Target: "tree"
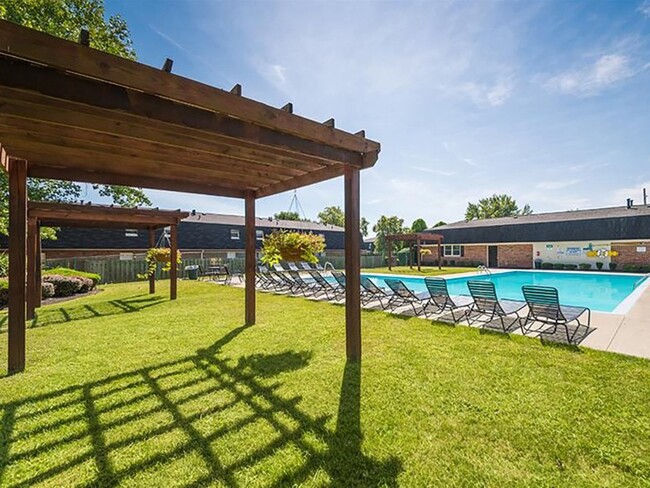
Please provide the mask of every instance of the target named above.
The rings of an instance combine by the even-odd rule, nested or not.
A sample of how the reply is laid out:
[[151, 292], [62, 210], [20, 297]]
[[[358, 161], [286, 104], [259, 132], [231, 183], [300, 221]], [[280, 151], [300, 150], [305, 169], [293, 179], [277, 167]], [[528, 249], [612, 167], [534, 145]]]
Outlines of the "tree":
[[[404, 233], [404, 220], [395, 216], [386, 217], [382, 215], [373, 227], [373, 231], [376, 233], [375, 250], [378, 254], [387, 255], [387, 249], [385, 236], [393, 234]], [[393, 245], [393, 251], [399, 250], [399, 244], [394, 242]]]
[[[118, 14], [106, 19], [103, 0], [3, 0], [0, 6], [0, 18], [70, 40], [77, 42], [81, 28], [89, 30], [91, 47], [130, 59], [136, 58], [127, 24]], [[28, 178], [28, 198], [37, 201], [76, 202], [82, 194], [82, 188], [78, 183], [55, 180], [47, 180]], [[92, 185], [102, 196], [111, 197], [114, 203], [124, 206], [151, 205], [151, 201], [141, 189], [114, 185]], [[3, 198], [0, 204], [0, 232], [7, 235], [8, 197], [8, 181], [4, 173], [0, 178], [0, 194]], [[55, 238], [55, 231], [45, 231], [42, 237]]]
[[322, 210], [318, 215], [318, 219], [320, 223], [325, 224], [341, 227], [345, 227], [345, 214], [339, 206], [330, 206]]
[[412, 223], [411, 227], [411, 231], [414, 233], [418, 233], [423, 231], [427, 229], [428, 227], [424, 219], [420, 218], [418, 218]]
[[447, 224], [446, 222], [441, 220], [442, 221], [439, 221], [433, 226], [434, 228], [446, 225]]
[[364, 238], [368, 236], [368, 231], [369, 221], [364, 217], [363, 216], [360, 220], [360, 231], [362, 235]]
[[527, 203], [524, 207], [520, 209], [513, 197], [506, 194], [499, 195], [495, 194], [490, 197], [482, 198], [476, 203], [468, 203], [465, 216], [465, 220], [480, 219], [484, 219], [513, 216], [522, 215], [529, 215], [533, 211]]
[[298, 212], [290, 211], [281, 211], [274, 214], [273, 218], [277, 220], [285, 220], [298, 221], [302, 220]]

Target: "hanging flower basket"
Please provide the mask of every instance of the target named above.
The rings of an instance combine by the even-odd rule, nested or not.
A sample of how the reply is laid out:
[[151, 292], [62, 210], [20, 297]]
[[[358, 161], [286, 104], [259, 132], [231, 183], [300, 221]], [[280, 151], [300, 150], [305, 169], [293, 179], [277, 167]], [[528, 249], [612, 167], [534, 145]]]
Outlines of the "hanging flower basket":
[[[147, 253], [146, 259], [147, 267], [147, 271], [143, 274], [137, 276], [142, 279], [146, 279], [155, 274], [159, 263], [163, 264], [162, 271], [169, 271], [171, 268], [171, 248], [150, 248]], [[181, 253], [177, 250], [177, 264], [181, 264]]]

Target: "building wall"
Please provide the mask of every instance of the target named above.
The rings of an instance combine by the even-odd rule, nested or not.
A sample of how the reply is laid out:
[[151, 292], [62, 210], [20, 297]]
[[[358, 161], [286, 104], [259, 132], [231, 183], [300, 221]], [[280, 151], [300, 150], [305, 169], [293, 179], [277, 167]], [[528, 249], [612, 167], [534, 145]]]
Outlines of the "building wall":
[[498, 268], [510, 268], [529, 269], [533, 267], [533, 244], [502, 244], [498, 246]]
[[587, 256], [587, 252], [600, 250], [611, 251], [611, 243], [607, 241], [566, 241], [562, 242], [548, 242], [534, 243], [534, 259], [540, 259], [544, 262], [568, 264], [573, 264], [578, 265], [584, 263], [591, 264], [593, 269], [596, 269], [595, 262], [604, 262], [604, 270], [609, 268], [610, 257]]
[[612, 262], [617, 263], [618, 267], [620, 268], [628, 264], [639, 266], [650, 266], [650, 241], [641, 241], [639, 242], [612, 243], [611, 248], [614, 251], [618, 251], [619, 255], [611, 258]]
[[[443, 255], [441, 259], [449, 261], [453, 260], [458, 265], [462, 265], [469, 264], [475, 266], [479, 264], [486, 264], [487, 256], [487, 245], [463, 245], [463, 256], [459, 257], [446, 257]], [[422, 264], [427, 265], [434, 264], [438, 258], [436, 245], [430, 246], [421, 246], [431, 250], [431, 254], [422, 256]]]

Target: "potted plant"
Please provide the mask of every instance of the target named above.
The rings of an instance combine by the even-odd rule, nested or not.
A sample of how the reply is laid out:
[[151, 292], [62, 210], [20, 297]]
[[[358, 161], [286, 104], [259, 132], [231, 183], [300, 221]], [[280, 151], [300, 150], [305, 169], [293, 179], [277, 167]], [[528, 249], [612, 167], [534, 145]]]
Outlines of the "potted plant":
[[[146, 258], [147, 268], [146, 272], [144, 274], [138, 275], [139, 278], [146, 279], [155, 274], [159, 263], [163, 264], [162, 271], [169, 271], [171, 268], [171, 248], [150, 248], [147, 252]], [[181, 264], [181, 253], [177, 250], [177, 264]]]
[[281, 261], [294, 262], [305, 262], [314, 263], [318, 262], [318, 258], [317, 254], [323, 252], [325, 248], [325, 240], [323, 236], [311, 233], [289, 232], [281, 230], [277, 230], [265, 236], [262, 245], [262, 254], [261, 261], [266, 264], [271, 265], [277, 264]]

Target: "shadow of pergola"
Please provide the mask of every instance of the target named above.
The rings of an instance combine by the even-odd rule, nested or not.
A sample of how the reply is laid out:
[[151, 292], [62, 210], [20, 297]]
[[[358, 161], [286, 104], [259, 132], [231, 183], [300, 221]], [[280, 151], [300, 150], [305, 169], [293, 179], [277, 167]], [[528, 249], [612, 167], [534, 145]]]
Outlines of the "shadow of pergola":
[[[240, 326], [210, 346], [191, 356], [116, 375], [108, 378], [0, 405], [0, 485], [16, 487], [38, 484], [63, 485], [73, 482], [88, 485], [112, 486], [147, 475], [145, 484], [157, 484], [156, 477], [178, 463], [192, 462], [193, 468], [175, 481], [185, 487], [216, 484], [235, 487], [251, 485], [246, 477], [257, 471], [256, 484], [267, 486], [293, 486], [317, 479], [330, 486], [396, 486], [401, 464], [398, 459], [376, 460], [362, 453], [360, 394], [360, 363], [347, 363], [343, 373], [335, 432], [325, 427], [330, 415], [313, 417], [300, 408], [301, 397], [285, 397], [278, 392], [282, 386], [277, 377], [307, 366], [312, 356], [307, 352], [288, 351], [276, 354], [256, 354], [233, 361], [221, 355], [221, 348], [248, 327]], [[282, 472], [267, 476], [264, 468], [278, 458]], [[287, 449], [300, 453], [298, 462], [280, 462]], [[229, 448], [229, 442], [247, 435], [245, 447]], [[175, 442], [167, 441], [173, 435]]]

